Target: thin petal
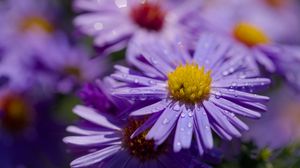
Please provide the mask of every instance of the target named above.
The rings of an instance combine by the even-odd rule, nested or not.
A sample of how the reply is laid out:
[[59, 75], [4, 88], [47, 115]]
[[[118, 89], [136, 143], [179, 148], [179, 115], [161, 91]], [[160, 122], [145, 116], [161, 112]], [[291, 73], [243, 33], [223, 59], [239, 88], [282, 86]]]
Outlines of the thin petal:
[[202, 107], [197, 107], [195, 113], [195, 120], [197, 124], [196, 130], [194, 131], [198, 131], [199, 134], [203, 142], [203, 145], [206, 147], [204, 148], [211, 149], [213, 146], [213, 139], [212, 134], [208, 117], [206, 112], [204, 108]]
[[108, 137], [104, 135], [92, 135], [88, 136], [73, 136], [65, 137], [63, 140], [65, 143], [74, 145], [87, 146], [92, 146], [104, 144], [109, 144], [111, 142], [118, 140], [120, 140], [120, 137]]
[[120, 131], [121, 129], [117, 126], [108, 121], [107, 118], [106, 118], [95, 111], [94, 109], [87, 107], [79, 105], [78, 105], [73, 109], [74, 113], [83, 118], [93, 123], [104, 127], [107, 128]]
[[155, 141], [159, 141], [162, 139], [166, 137], [166, 135], [169, 135], [171, 131], [175, 126], [178, 118], [180, 114], [180, 109], [182, 108], [177, 109], [177, 104], [174, 106], [168, 107], [164, 110], [162, 114], [154, 125], [150, 130], [146, 137], [146, 139], [154, 139]]
[[229, 89], [217, 88], [219, 89], [214, 89], [213, 93], [214, 92], [217, 93], [221, 93], [222, 97], [226, 98], [235, 99], [240, 101], [257, 102], [265, 102], [269, 101], [269, 97], [265, 96], [263, 96], [255, 94], [244, 92], [233, 89]]
[[81, 157], [71, 162], [71, 167], [76, 168], [91, 166], [92, 165], [98, 163], [107, 158], [111, 156], [120, 150], [122, 148], [119, 146], [110, 146], [108, 147], [103, 149], [96, 152], [92, 153], [89, 154]]
[[230, 101], [222, 98], [210, 98], [211, 101], [216, 105], [222, 109], [238, 114], [246, 117], [253, 118], [260, 118], [261, 116], [262, 115], [258, 112], [244, 107]]
[[218, 124], [221, 127], [228, 133], [233, 136], [238, 137], [242, 136], [241, 135], [239, 131], [233, 126], [216, 106], [212, 103], [208, 101], [204, 101], [203, 104], [207, 112]]
[[98, 131], [85, 129], [75, 126], [68, 126], [66, 130], [71, 133], [77, 134], [80, 135], [104, 135], [116, 133], [112, 131]]
[[132, 116], [136, 116], [147, 115], [151, 114], [156, 113], [165, 109], [170, 102], [171, 101], [169, 101], [165, 99], [163, 100], [162, 100], [158, 102], [145, 107], [132, 112], [132, 113], [129, 114]]

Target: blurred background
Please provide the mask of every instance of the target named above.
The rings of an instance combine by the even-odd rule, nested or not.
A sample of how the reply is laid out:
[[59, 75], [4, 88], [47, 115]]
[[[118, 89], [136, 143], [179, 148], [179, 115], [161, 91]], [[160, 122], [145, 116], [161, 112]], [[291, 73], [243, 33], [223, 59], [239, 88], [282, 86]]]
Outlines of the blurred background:
[[[78, 97], [82, 86], [104, 76], [110, 72], [114, 64], [124, 62], [124, 51], [114, 53], [108, 57], [101, 57], [92, 43], [92, 38], [84, 35], [74, 28], [72, 23], [75, 15], [71, 0], [0, 0], [0, 142], [0, 168], [63, 168], [68, 167], [72, 157], [62, 139], [67, 135], [65, 128], [78, 120], [72, 112], [74, 105], [82, 103]], [[269, 111], [263, 115], [262, 119], [253, 121], [247, 121], [250, 125], [250, 131], [246, 133], [242, 140], [236, 140], [226, 143], [217, 143], [220, 161], [211, 163], [214, 167], [235, 168], [249, 168], [261, 167], [272, 168], [300, 168], [300, 96], [289, 86], [285, 85], [280, 77], [272, 74], [273, 84], [271, 88], [266, 94], [270, 96]], [[209, 0], [202, 2], [198, 2], [204, 4], [203, 8], [198, 11], [203, 12], [203, 16], [209, 17], [216, 11], [223, 10], [223, 6], [230, 6], [232, 0]], [[287, 44], [299, 44], [300, 34], [300, 27], [287, 25], [290, 23], [281, 22], [275, 25], [274, 30], [279, 24], [286, 28], [280, 32], [292, 33], [288, 30], [295, 30]], [[276, 8], [289, 0], [268, 0], [269, 4]], [[256, 18], [261, 18], [259, 8], [253, 8], [245, 12], [251, 13]], [[300, 22], [299, 9], [290, 14]], [[215, 22], [226, 21], [226, 18], [218, 17]], [[298, 2], [294, 2], [292, 6], [298, 8]]]

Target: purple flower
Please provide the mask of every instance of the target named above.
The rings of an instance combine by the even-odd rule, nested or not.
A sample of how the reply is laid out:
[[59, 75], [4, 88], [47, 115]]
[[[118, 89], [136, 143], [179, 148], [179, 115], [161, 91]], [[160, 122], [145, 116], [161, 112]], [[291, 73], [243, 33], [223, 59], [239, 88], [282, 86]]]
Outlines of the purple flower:
[[248, 50], [252, 60], [263, 67], [268, 71], [272, 73], [277, 73], [285, 77], [285, 78], [291, 85], [297, 89], [300, 89], [300, 78], [299, 74], [300, 56], [300, 47], [294, 43], [299, 41], [299, 36], [295, 35], [300, 33], [300, 29], [299, 12], [298, 5], [295, 5], [296, 2], [290, 1], [279, 1], [269, 0], [259, 1], [239, 1], [229, 3], [221, 1], [206, 8], [203, 12], [203, 16], [211, 25], [207, 28], [211, 31], [216, 31], [229, 37]]
[[54, 77], [53, 84], [58, 92], [66, 93], [71, 91], [75, 88], [82, 85], [86, 82], [90, 82], [94, 80], [101, 75], [104, 71], [106, 66], [104, 60], [101, 58], [91, 58], [83, 47], [71, 43], [64, 33], [57, 33], [50, 37], [45, 37], [45, 39], [36, 44], [34, 49], [36, 56], [36, 70], [44, 73], [49, 76]]
[[[253, 129], [248, 132], [245, 137], [254, 141], [259, 147], [263, 148], [268, 147], [274, 149], [282, 148], [292, 143], [299, 141], [300, 137], [300, 133], [299, 128], [300, 128], [299, 121], [299, 95], [296, 95], [295, 92], [288, 87], [284, 86], [270, 94], [270, 101], [268, 104], [268, 108], [271, 113], [266, 114], [263, 119], [257, 122], [253, 123], [249, 122], [250, 125]], [[269, 131], [271, 130], [277, 130], [275, 131]]]
[[[143, 120], [134, 120], [124, 121], [120, 120], [116, 124], [112, 123], [112, 119], [109, 119], [92, 108], [79, 105], [74, 108], [73, 111], [84, 120], [80, 126], [68, 126], [67, 131], [77, 135], [66, 137], [62, 140], [68, 144], [73, 145], [74, 151], [78, 151], [79, 154], [86, 154], [71, 162], [71, 168], [88, 167], [103, 167], [107, 168], [122, 167], [126, 168], [139, 167], [144, 168], [149, 167], [153, 168], [160, 167], [174, 167], [176, 168], [189, 167], [193, 164], [192, 157], [186, 154], [178, 155], [169, 150], [167, 144], [163, 144], [159, 146], [156, 146], [153, 140], [146, 140], [145, 137], [146, 133], [143, 133], [133, 139], [131, 135], [143, 122]], [[210, 167], [206, 165], [201, 163], [198, 167], [206, 168]]]
[[31, 41], [32, 41], [38, 36], [44, 34], [52, 33], [56, 29], [52, 22], [54, 17], [53, 13], [55, 13], [47, 1], [43, 0], [35, 1], [37, 0], [30, 0], [26, 1], [18, 0], [10, 0], [2, 3], [1, 5], [0, 12], [0, 24], [1, 28], [0, 35], [0, 46], [10, 47], [17, 46], [29, 46]]
[[146, 137], [146, 139], [154, 139], [158, 145], [163, 143], [168, 137], [174, 129], [176, 129], [173, 148], [176, 152], [190, 147], [193, 134], [196, 138], [200, 154], [203, 154], [205, 149], [211, 149], [213, 146], [212, 128], [222, 139], [230, 140], [234, 137], [241, 137], [240, 129], [243, 131], [248, 130], [248, 126], [235, 115], [239, 115], [251, 118], [258, 118], [262, 115], [259, 113], [267, 108], [262, 104], [270, 99], [253, 93], [255, 90], [265, 88], [271, 81], [265, 78], [257, 78], [252, 74], [247, 72], [245, 61], [244, 53], [226, 40], [210, 34], [203, 34], [197, 46], [196, 52], [192, 55], [186, 50], [184, 45], [179, 45], [175, 47], [164, 45], [155, 40], [148, 39], [147, 42], [136, 44], [135, 47], [129, 48], [130, 57], [137, 58], [132, 63], [140, 70], [139, 72], [124, 67], [116, 66], [117, 71], [110, 76], [118, 81], [123, 82], [123, 86], [114, 89], [112, 94], [118, 97], [130, 99], [140, 102], [146, 100], [151, 100], [156, 102], [133, 112], [132, 111], [131, 116], [140, 116], [151, 115], [145, 124], [138, 129], [133, 135], [134, 137], [147, 128], [152, 127]]
[[88, 35], [95, 37], [95, 45], [99, 47], [101, 51], [106, 50], [107, 53], [125, 48], [127, 44], [135, 41], [134, 37], [142, 32], [145, 32], [144, 40], [151, 36], [171, 42], [175, 40], [175, 38], [182, 38], [187, 43], [191, 44], [194, 40], [193, 40], [199, 31], [199, 25], [200, 21], [198, 19], [199, 7], [201, 3], [198, 1], [178, 1], [164, 0], [166, 1], [150, 0], [147, 1], [139, 0], [74, 0], [74, 6], [75, 10], [84, 13], [75, 18], [74, 23], [81, 31]]

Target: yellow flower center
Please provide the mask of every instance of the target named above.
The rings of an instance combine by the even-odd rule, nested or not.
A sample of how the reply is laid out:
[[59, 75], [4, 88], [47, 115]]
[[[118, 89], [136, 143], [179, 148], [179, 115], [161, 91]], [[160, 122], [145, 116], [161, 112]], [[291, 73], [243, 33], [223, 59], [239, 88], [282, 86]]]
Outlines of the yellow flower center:
[[37, 16], [31, 16], [33, 17], [29, 17], [24, 20], [21, 24], [21, 30], [24, 31], [33, 30], [31, 29], [37, 28], [43, 30], [45, 32], [50, 33], [54, 31], [54, 28], [52, 24], [50, 23], [45, 19], [41, 17]]
[[199, 68], [197, 64], [186, 64], [185, 66], [181, 65], [177, 67], [174, 71], [168, 74], [168, 86], [171, 97], [176, 100], [194, 104], [208, 98], [210, 93], [211, 87], [212, 78], [211, 77], [211, 71], [205, 72], [204, 67]]
[[259, 28], [251, 24], [243, 22], [237, 24], [233, 32], [235, 38], [239, 41], [250, 47], [260, 44], [265, 44], [270, 42], [270, 40], [266, 34]]

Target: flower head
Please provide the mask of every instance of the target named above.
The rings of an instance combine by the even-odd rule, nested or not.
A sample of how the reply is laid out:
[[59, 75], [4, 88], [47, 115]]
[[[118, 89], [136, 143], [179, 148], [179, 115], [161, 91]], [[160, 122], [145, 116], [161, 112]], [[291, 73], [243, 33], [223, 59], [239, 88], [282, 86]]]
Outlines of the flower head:
[[146, 39], [150, 36], [155, 36], [160, 39], [163, 39], [169, 42], [176, 40], [177, 36], [182, 35], [180, 38], [184, 39], [189, 44], [193, 43], [194, 36], [199, 33], [199, 22], [190, 18], [198, 18], [200, 3], [197, 1], [187, 1], [177, 2], [168, 0], [164, 1], [150, 0], [146, 1], [140, 0], [105, 0], [101, 1], [91, 0], [74, 0], [74, 7], [77, 11], [82, 12], [74, 21], [75, 25], [83, 32], [88, 35], [95, 37], [95, 45], [100, 48], [100, 51], [110, 52], [119, 50], [125, 48], [127, 44], [135, 41], [134, 37], [142, 32], [146, 32], [144, 38]]
[[[259, 66], [264, 67], [269, 72], [278, 74], [284, 77], [289, 84], [298, 90], [300, 89], [300, 83], [298, 69], [300, 62], [299, 55], [300, 47], [291, 44], [299, 41], [297, 34], [299, 33], [300, 22], [298, 21], [299, 13], [298, 7], [293, 1], [271, 0], [266, 0], [262, 1], [258, 0], [253, 1], [233, 2], [225, 4], [223, 2], [216, 6], [211, 6], [204, 10], [203, 14], [207, 21], [214, 25], [213, 27], [218, 27], [218, 32], [230, 38], [238, 44], [236, 45], [242, 45], [249, 53], [253, 62], [258, 65], [252, 70], [259, 72]], [[207, 28], [211, 31], [216, 31], [216, 29]], [[219, 20], [223, 20], [220, 23]]]
[[136, 44], [135, 47], [128, 49], [129, 57], [134, 65], [137, 66], [140, 72], [136, 72], [123, 67], [116, 67], [117, 71], [111, 77], [124, 84], [113, 90], [113, 95], [122, 98], [128, 98], [139, 102], [147, 100], [156, 102], [130, 113], [133, 116], [141, 116], [150, 115], [150, 117], [144, 125], [137, 129], [133, 136], [137, 135], [147, 128], [151, 127], [146, 137], [149, 140], [153, 139], [157, 145], [162, 144], [169, 136], [174, 129], [176, 129], [173, 148], [177, 152], [190, 147], [193, 134], [196, 138], [200, 154], [203, 154], [205, 149], [211, 149], [213, 146], [212, 130], [225, 139], [230, 140], [234, 137], [242, 136], [239, 130], [246, 131], [249, 127], [236, 116], [239, 115], [251, 118], [258, 118], [261, 116], [260, 112], [266, 110], [263, 103], [268, 101], [268, 97], [258, 95], [253, 93], [257, 89], [265, 88], [271, 81], [265, 78], [258, 78], [253, 74], [248, 72], [245, 63], [244, 50], [240, 50], [227, 40], [211, 34], [204, 34], [200, 40], [196, 50], [192, 56], [180, 41], [176, 47], [154, 41], [148, 40], [148, 42]]
[[[124, 167], [129, 168], [138, 166], [143, 168], [146, 167], [159, 167], [167, 165], [178, 168], [189, 166], [191, 163], [191, 157], [186, 157], [183, 155], [178, 156], [168, 149], [168, 145], [164, 144], [159, 146], [155, 145], [154, 141], [145, 139], [147, 133], [143, 133], [133, 138], [131, 135], [136, 129], [144, 123], [144, 120], [125, 120], [116, 122], [114, 118], [108, 117], [101, 114], [92, 108], [78, 105], [74, 108], [74, 112], [83, 119], [85, 124], [80, 124], [77, 126], [69, 126], [66, 130], [77, 135], [66, 137], [64, 138], [64, 142], [73, 146], [76, 152], [76, 148], [81, 148], [81, 151], [85, 150], [87, 154], [78, 158], [71, 162], [71, 167], [75, 168], [82, 167], [116, 167], [121, 165]], [[208, 166], [203, 165], [204, 168], [208, 168]]]

